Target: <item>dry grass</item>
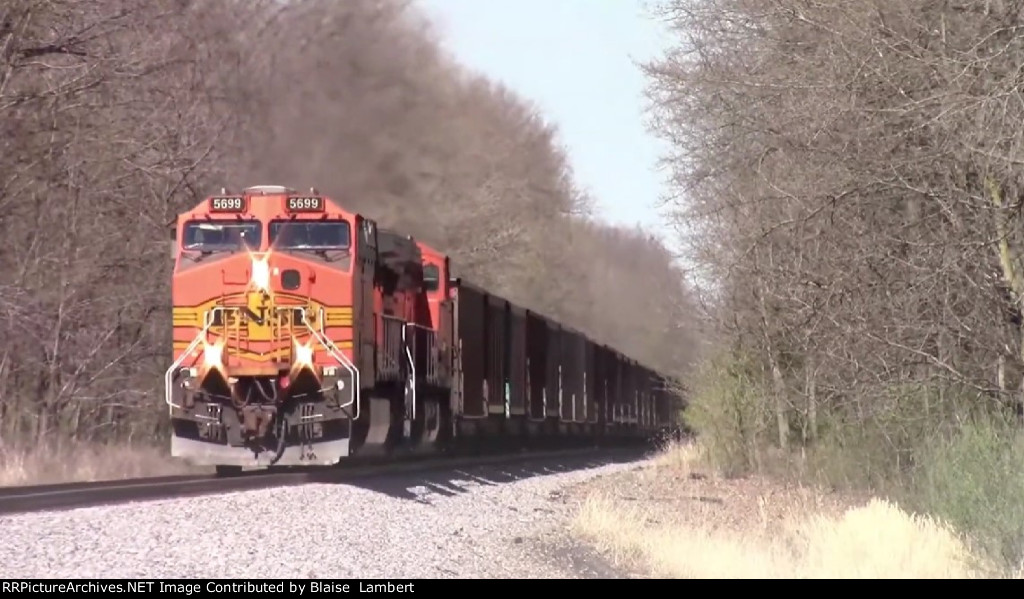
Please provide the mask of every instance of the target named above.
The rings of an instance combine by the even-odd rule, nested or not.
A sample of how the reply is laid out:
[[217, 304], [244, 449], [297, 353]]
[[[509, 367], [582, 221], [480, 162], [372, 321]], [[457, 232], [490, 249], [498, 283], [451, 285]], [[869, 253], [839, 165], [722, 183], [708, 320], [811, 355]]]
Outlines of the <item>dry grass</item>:
[[73, 444], [66, 445], [41, 446], [30, 449], [0, 446], [0, 486], [47, 484], [67, 482], [109, 480], [180, 474], [191, 474], [205, 471], [172, 458], [168, 449], [149, 446], [103, 445]]
[[704, 466], [696, 446], [673, 446], [655, 459], [651, 466], [617, 477], [608, 477], [581, 489], [581, 509], [574, 524], [577, 533], [595, 543], [621, 566], [661, 578], [976, 578], [997, 576], [993, 569], [983, 564], [951, 528], [932, 519], [907, 514], [893, 504], [879, 499], [843, 497], [796, 486], [786, 486], [761, 478], [723, 479]]

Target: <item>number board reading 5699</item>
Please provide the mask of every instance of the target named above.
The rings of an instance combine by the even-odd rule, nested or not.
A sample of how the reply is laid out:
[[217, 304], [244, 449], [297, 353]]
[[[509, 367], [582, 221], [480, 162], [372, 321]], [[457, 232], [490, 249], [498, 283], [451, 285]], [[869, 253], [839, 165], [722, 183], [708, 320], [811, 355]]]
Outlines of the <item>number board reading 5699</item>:
[[287, 197], [287, 210], [290, 212], [323, 212], [324, 208], [323, 197]]
[[245, 211], [245, 202], [243, 198], [239, 196], [231, 197], [214, 197], [209, 200], [209, 210], [212, 212], [219, 212], [236, 213]]

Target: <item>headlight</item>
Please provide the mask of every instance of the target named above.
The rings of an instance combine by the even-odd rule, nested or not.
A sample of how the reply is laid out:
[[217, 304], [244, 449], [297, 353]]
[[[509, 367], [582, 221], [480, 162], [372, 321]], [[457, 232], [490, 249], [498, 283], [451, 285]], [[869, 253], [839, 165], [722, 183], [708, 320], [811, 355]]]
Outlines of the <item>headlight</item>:
[[204, 347], [204, 365], [206, 369], [219, 368], [222, 364], [222, 346], [218, 343], [213, 344], [209, 344]]
[[301, 367], [312, 366], [314, 351], [312, 346], [296, 342], [294, 349], [294, 361], [296, 367]]

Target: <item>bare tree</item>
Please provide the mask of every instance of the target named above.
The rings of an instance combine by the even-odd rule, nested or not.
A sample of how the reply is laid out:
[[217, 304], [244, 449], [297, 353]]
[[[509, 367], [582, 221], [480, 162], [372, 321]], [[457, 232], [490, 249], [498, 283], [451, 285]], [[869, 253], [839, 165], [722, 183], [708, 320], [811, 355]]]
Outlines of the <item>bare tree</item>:
[[1020, 388], [1019, 245], [1014, 226], [1020, 177], [1017, 65], [1024, 52], [1015, 22], [1020, 9], [1015, 3], [848, 2], [784, 0], [673, 0], [662, 7], [683, 39], [679, 47], [647, 66], [656, 107], [651, 122], [673, 144], [677, 217], [697, 230], [689, 253], [713, 282], [711, 312], [726, 350], [757, 355], [765, 389], [762, 417], [774, 420], [773, 441], [786, 447], [795, 432], [812, 442], [826, 413], [831, 433], [858, 434], [877, 423], [889, 456], [899, 462], [920, 437], [971, 412], [1017, 403]]

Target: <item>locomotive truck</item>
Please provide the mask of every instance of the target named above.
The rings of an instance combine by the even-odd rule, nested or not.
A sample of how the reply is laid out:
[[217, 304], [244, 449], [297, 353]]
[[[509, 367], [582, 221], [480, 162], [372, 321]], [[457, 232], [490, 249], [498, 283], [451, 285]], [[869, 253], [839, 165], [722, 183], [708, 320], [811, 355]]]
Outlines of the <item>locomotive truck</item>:
[[642, 440], [674, 426], [680, 403], [667, 378], [610, 347], [593, 342], [580, 332], [452, 275], [450, 256], [408, 235], [380, 228], [371, 217], [346, 210], [338, 201], [313, 189], [307, 194], [282, 186], [254, 186], [235, 194], [223, 190], [178, 216], [172, 230], [174, 264], [171, 290], [173, 309], [173, 358], [164, 380], [172, 430], [171, 455], [227, 474], [248, 467], [335, 465], [349, 456], [444, 452], [461, 443], [537, 446], [593, 445], [596, 441]]

